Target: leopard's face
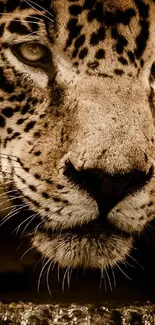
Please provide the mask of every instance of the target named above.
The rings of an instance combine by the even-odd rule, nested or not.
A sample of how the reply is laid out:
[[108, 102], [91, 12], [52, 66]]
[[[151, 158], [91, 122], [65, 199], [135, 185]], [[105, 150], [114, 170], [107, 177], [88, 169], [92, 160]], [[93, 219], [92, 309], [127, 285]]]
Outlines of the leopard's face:
[[142, 232], [149, 221], [154, 218], [155, 208], [155, 160], [154, 93], [155, 85], [154, 81], [155, 41], [155, 4], [153, 0], [130, 1], [100, 0], [61, 0], [41, 1], [8, 0], [0, 2], [0, 26], [0, 124], [2, 181], [12, 182], [25, 204], [33, 211], [32, 218], [36, 217], [40, 220], [32, 235], [32, 243], [41, 253], [53, 262], [58, 262], [60, 266], [99, 268], [103, 269], [125, 259], [133, 245], [134, 234]]

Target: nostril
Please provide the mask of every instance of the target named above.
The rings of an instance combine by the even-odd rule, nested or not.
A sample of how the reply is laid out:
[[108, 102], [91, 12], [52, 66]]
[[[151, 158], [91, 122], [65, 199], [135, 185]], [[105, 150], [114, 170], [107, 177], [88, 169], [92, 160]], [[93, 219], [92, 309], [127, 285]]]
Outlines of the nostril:
[[101, 215], [102, 215], [110, 211], [115, 205], [126, 197], [126, 196], [139, 190], [152, 178], [153, 174], [153, 168], [152, 166], [147, 174], [141, 171], [136, 171], [129, 173], [125, 175], [117, 175], [109, 176], [105, 184], [104, 179], [103, 177], [103, 181], [101, 184], [101, 191], [100, 198], [98, 201], [99, 210]]
[[114, 177], [113, 181], [116, 176], [116, 182], [114, 181], [115, 185], [116, 193], [120, 194], [124, 191], [129, 191], [129, 192], [138, 190], [140, 187], [144, 186], [146, 182], [148, 182], [151, 178], [153, 174], [153, 168], [152, 166], [147, 174], [144, 172], [137, 170], [127, 174], [123, 175], [117, 175], [112, 177]]
[[101, 214], [104, 214], [111, 210], [115, 205], [129, 194], [136, 191], [144, 186], [151, 178], [153, 174], [153, 168], [152, 166], [147, 174], [141, 171], [137, 170], [131, 172], [127, 174], [120, 174], [112, 175], [105, 173], [100, 169], [89, 169], [80, 171], [80, 172], [75, 169], [71, 162], [68, 162], [64, 174], [69, 180], [78, 185], [81, 189], [85, 190], [97, 201], [99, 209]]

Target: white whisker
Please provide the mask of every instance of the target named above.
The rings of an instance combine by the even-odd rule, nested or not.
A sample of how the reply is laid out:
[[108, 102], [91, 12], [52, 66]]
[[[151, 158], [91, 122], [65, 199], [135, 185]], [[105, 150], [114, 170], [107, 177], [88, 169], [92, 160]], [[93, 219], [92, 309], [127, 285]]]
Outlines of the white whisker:
[[[33, 215], [28, 217], [17, 226], [18, 227], [14, 229], [13, 234], [15, 231], [16, 235], [19, 231], [19, 230], [23, 224], [34, 216], [34, 213]], [[21, 237], [23, 234], [22, 232], [22, 234]]]
[[68, 286], [68, 290], [70, 290], [70, 286], [71, 280], [72, 271], [71, 267], [68, 267], [67, 280]]
[[[37, 5], [34, 3], [37, 7], [35, 7], [32, 3], [34, 2], [31, 1], [30, 3], [30, 0], [28, 1], [29, 0], [24, 0], [30, 7], [34, 9], [38, 12], [41, 13], [41, 10], [40, 10], [36, 8], [41, 6]], [[42, 16], [46, 18], [53, 23], [53, 20], [46, 15], [44, 15]], [[45, 10], [43, 11], [48, 12], [46, 9], [42, 8], [42, 10]]]
[[43, 220], [35, 227], [34, 231], [34, 234], [36, 234], [38, 230], [38, 229], [44, 222], [44, 220]]
[[101, 270], [101, 274], [99, 286], [99, 290], [101, 290], [102, 285], [103, 273], [103, 267], [101, 267], [100, 272]]
[[39, 259], [36, 263], [33, 269], [34, 272], [40, 262], [43, 260], [44, 261], [46, 257], [43, 256], [40, 258]]
[[23, 228], [22, 235], [21, 235], [22, 237], [24, 233], [31, 222], [44, 210], [40, 211], [39, 212], [39, 213], [34, 214], [28, 218], [28, 219], [32, 218], [31, 219], [27, 224], [24, 229]]
[[104, 285], [105, 291], [107, 291], [107, 284], [106, 278], [105, 274], [104, 276], [105, 272], [103, 269], [103, 273]]
[[121, 272], [128, 280], [132, 281], [132, 280], [122, 269], [118, 264], [118, 262], [116, 265], [117, 267]]
[[113, 267], [111, 267], [112, 276], [113, 278], [114, 287], [116, 290], [116, 277], [115, 276]]
[[113, 291], [113, 290], [111, 282], [110, 277], [108, 273], [108, 271], [105, 267], [105, 272], [108, 280], [109, 286], [111, 291]]
[[4, 204], [9, 203], [17, 199], [23, 198], [23, 195], [19, 195], [21, 196], [14, 196], [0, 203], [0, 207], [1, 206]]
[[[18, 207], [23, 206], [23, 204], [19, 205], [18, 203], [17, 205], [13, 205], [9, 206], [9, 205], [6, 207], [2, 209], [0, 209], [0, 213], [8, 210], [8, 209]], [[4, 219], [6, 216], [3, 217], [3, 218]]]
[[26, 1], [28, 2], [28, 1], [36, 6], [47, 13], [48, 14], [53, 18], [53, 15], [50, 13], [52, 12], [50, 12], [46, 9], [40, 5], [35, 3], [34, 1], [30, 0]]
[[[26, 35], [20, 37], [20, 39], [19, 43], [21, 43], [21, 40], [22, 42], [25, 38], [27, 42], [28, 41], [28, 37], [36, 34], [36, 31], [32, 31], [34, 32], [29, 33]], [[17, 44], [17, 40], [11, 40], [9, 43], [10, 47], [14, 45], [15, 44]], [[31, 37], [30, 40], [31, 42]]]
[[21, 256], [20, 261], [22, 260], [29, 251], [33, 250], [33, 247], [29, 247], [31, 248], [27, 249], [25, 253]]
[[58, 263], [57, 277], [59, 283], [60, 281], [60, 267]]
[[62, 290], [64, 293], [65, 287], [65, 281], [68, 270], [67, 266], [66, 269], [64, 273], [62, 284]]
[[17, 194], [18, 190], [10, 190], [5, 192], [4, 191], [1, 195], [0, 193], [0, 198], [9, 194], [12, 193], [16, 192]]
[[13, 211], [10, 211], [13, 213], [9, 213], [5, 218], [0, 224], [0, 227], [6, 223], [6, 222], [19, 213], [19, 211], [21, 211], [25, 206], [24, 204], [24, 206], [17, 209], [18, 210], [13, 209]]
[[46, 266], [47, 266], [49, 262], [52, 262], [48, 259], [42, 268], [39, 276], [38, 283], [38, 287], [37, 288], [39, 293], [40, 289], [41, 279]]
[[[33, 21], [29, 20], [22, 20], [23, 23], [29, 23], [39, 25], [43, 25], [44, 27], [44, 23], [42, 21], [41, 23], [41, 19], [38, 23], [36, 20], [36, 22], [32, 20]], [[5, 22], [9, 21], [10, 23], [10, 19], [8, 18], [4, 18], [3, 21]], [[15, 23], [16, 22], [20, 21], [18, 19], [14, 19]]]
[[137, 265], [138, 266], [144, 271], [144, 269], [142, 265], [135, 259], [129, 254], [127, 256], [134, 261]]
[[46, 278], [47, 288], [50, 296], [52, 297], [51, 291], [49, 283], [49, 275], [52, 263], [53, 262], [51, 262], [48, 267], [47, 272]]

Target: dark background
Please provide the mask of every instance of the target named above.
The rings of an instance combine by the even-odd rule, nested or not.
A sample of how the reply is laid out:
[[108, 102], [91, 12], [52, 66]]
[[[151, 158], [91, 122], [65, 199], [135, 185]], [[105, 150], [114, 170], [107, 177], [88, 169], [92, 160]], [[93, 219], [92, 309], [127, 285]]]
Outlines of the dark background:
[[135, 248], [131, 253], [131, 257], [126, 260], [127, 264], [120, 264], [114, 268], [114, 272], [116, 281], [116, 288], [115, 288], [113, 276], [111, 269], [107, 270], [110, 280], [106, 274], [104, 282], [104, 278], [101, 284], [101, 272], [94, 270], [89, 271], [79, 270], [73, 271], [70, 282], [70, 287], [68, 284], [66, 270], [60, 270], [58, 280], [58, 268], [57, 264], [49, 274], [49, 285], [52, 297], [50, 296], [46, 282], [47, 268], [43, 272], [40, 283], [40, 290], [38, 293], [38, 281], [41, 270], [45, 262], [35, 250], [30, 250], [23, 256], [24, 253], [31, 247], [29, 243], [29, 236], [25, 234], [21, 237], [22, 229], [17, 234], [13, 231], [19, 223], [18, 217], [0, 227], [0, 302], [21, 301], [48, 302], [65, 303], [69, 302], [76, 303], [112, 303], [115, 301], [124, 302], [132, 302], [141, 301], [139, 302], [155, 301], [155, 265], [154, 261], [155, 253], [155, 222], [150, 225], [139, 238], [135, 238]]

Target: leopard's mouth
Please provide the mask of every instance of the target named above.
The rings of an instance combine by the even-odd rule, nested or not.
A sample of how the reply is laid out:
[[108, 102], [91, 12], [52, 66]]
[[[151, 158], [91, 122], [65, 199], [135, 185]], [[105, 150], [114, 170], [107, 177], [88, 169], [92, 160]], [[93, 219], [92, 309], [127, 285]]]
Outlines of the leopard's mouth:
[[[114, 225], [109, 222], [105, 217], [105, 215], [103, 219], [103, 216], [99, 216], [98, 218], [94, 220], [84, 224], [72, 227], [64, 228], [46, 228], [44, 224], [43, 223], [39, 229], [39, 231], [43, 233], [46, 232], [49, 237], [52, 238], [56, 236], [69, 234], [72, 235], [76, 235], [80, 237], [84, 237], [89, 236], [93, 238], [94, 238], [102, 234], [108, 236], [114, 235], [119, 237], [128, 238], [132, 237], [131, 233], [125, 231], [118, 228]], [[101, 220], [104, 219], [104, 221]]]
[[[98, 268], [102, 269], [108, 267], [109, 265], [113, 266], [119, 261], [124, 260], [133, 246], [133, 235], [126, 231], [122, 230], [110, 222], [108, 218], [108, 213], [102, 214], [101, 213], [92, 221], [85, 222], [80, 225], [73, 226], [73, 225], [64, 228], [60, 224], [56, 227], [53, 227], [49, 219], [46, 225], [46, 219], [37, 212], [35, 218], [31, 218], [36, 213], [32, 210], [30, 210], [26, 212], [26, 219], [30, 220], [26, 226], [26, 231], [30, 236], [32, 245], [44, 256], [52, 262], [50, 263], [56, 263], [61, 267], [70, 267], [74, 269], [79, 267], [86, 268]], [[21, 215], [25, 220], [24, 214]], [[18, 228], [19, 226], [19, 218], [18, 220]], [[30, 215], [30, 219], [29, 219], [28, 215]]]
[[119, 261], [124, 260], [131, 249], [133, 245], [133, 238], [131, 234], [121, 230], [110, 224], [107, 220], [101, 225], [98, 220], [96, 220], [80, 226], [76, 226], [72, 228], [60, 229], [45, 228], [44, 226], [40, 227], [32, 239], [33, 244], [41, 254], [45, 255], [47, 259], [54, 263], [58, 263], [60, 267], [70, 267], [73, 269], [81, 267], [88, 269], [97, 268], [104, 269], [110, 265], [113, 266]]

